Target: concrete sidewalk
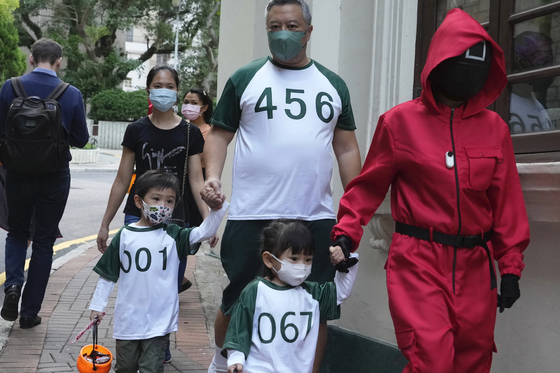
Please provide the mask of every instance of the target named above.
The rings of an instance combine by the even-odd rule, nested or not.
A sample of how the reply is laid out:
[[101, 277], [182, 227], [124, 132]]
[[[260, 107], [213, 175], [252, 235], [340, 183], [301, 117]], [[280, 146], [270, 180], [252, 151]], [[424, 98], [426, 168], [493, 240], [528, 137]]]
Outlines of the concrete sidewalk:
[[[82, 252], [55, 269], [50, 278], [42, 308], [39, 314], [42, 318], [42, 324], [31, 329], [21, 330], [18, 321], [14, 322], [7, 342], [0, 354], [0, 373], [47, 372], [77, 372], [76, 362], [80, 349], [84, 346], [92, 343], [91, 331], [86, 332], [75, 344], [70, 344], [78, 333], [89, 323], [89, 313], [88, 306], [94, 291], [98, 277], [92, 269], [101, 255], [93, 242], [82, 246]], [[180, 294], [179, 331], [171, 334], [171, 351], [173, 359], [169, 364], [165, 364], [165, 372], [205, 373], [213, 355], [212, 341], [213, 337], [212, 325], [221, 296], [221, 291], [227, 282], [219, 260], [213, 254], [208, 245], [204, 244], [197, 255], [189, 257], [186, 275], [194, 283], [190, 289]], [[112, 319], [117, 292], [114, 290], [109, 301], [105, 317], [99, 328], [99, 344], [109, 348], [115, 355], [115, 342], [112, 337]]]

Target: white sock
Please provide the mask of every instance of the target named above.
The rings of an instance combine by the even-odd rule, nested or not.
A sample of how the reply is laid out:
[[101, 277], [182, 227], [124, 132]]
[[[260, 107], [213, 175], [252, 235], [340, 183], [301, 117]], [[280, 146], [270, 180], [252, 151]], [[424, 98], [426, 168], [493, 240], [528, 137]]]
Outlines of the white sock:
[[216, 345], [215, 346], [215, 351], [213, 359], [208, 369], [208, 373], [227, 373], [227, 358], [223, 357], [221, 354], [222, 349]]

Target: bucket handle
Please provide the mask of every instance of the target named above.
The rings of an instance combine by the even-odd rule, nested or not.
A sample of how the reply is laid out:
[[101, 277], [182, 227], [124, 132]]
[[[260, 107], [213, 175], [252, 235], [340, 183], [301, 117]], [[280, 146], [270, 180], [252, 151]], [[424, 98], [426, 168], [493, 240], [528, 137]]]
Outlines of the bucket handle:
[[91, 353], [90, 354], [91, 359], [92, 357], [93, 371], [94, 371], [98, 370], [95, 364], [97, 353], [96, 346], [98, 343], [98, 326], [99, 320], [98, 322], [98, 318], [96, 315], [95, 320], [96, 321], [93, 325], [92, 333], [93, 337], [93, 348]]

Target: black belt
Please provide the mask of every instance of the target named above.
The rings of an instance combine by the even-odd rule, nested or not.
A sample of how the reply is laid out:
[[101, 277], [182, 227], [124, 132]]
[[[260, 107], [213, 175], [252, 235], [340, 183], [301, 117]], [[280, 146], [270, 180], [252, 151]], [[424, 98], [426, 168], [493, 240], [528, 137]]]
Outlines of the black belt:
[[446, 245], [453, 246], [459, 248], [468, 248], [472, 249], [478, 246], [483, 247], [487, 254], [488, 258], [491, 280], [491, 289], [497, 288], [497, 282], [491, 254], [487, 244], [486, 244], [491, 238], [491, 231], [486, 232], [480, 236], [455, 236], [442, 233], [431, 230], [396, 222], [396, 232], [416, 238], [428, 241], [431, 241]]

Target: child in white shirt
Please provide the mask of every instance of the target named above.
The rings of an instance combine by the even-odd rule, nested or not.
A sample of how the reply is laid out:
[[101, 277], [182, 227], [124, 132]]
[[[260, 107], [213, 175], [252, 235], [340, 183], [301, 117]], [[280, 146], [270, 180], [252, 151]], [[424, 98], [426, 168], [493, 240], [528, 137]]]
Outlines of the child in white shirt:
[[[295, 220], [279, 220], [273, 222], [264, 229], [262, 255], [264, 266], [263, 278], [258, 277], [246, 287], [233, 307], [231, 319], [223, 347], [228, 356], [228, 373], [312, 372], [317, 341], [319, 322], [340, 318], [339, 304], [350, 295], [357, 273], [357, 265], [350, 267], [348, 273], [337, 272], [334, 282], [321, 284], [305, 281], [311, 271], [311, 266], [315, 247], [310, 232], [302, 222]], [[331, 262], [335, 265], [346, 259], [340, 247], [331, 247]], [[357, 254], [352, 254], [353, 261], [357, 263]]]
[[134, 198], [136, 205], [143, 212], [140, 221], [121, 228], [93, 270], [100, 275], [97, 286], [90, 305], [91, 312], [90, 319], [97, 317], [100, 322], [103, 318], [103, 312], [115, 283], [119, 281], [117, 300], [115, 305], [113, 335], [116, 340], [116, 359], [115, 372], [135, 372], [139, 369], [141, 373], [163, 372], [164, 353], [170, 333], [177, 330], [179, 307], [177, 288], [177, 273], [180, 260], [190, 254], [195, 253], [201, 242], [214, 236], [229, 205], [223, 195], [204, 199], [211, 207], [210, 214], [199, 227], [189, 228], [182, 228], [176, 225], [168, 225], [164, 222], [170, 217], [180, 191], [178, 179], [173, 175], [160, 170], [145, 172], [136, 182], [136, 194]]

